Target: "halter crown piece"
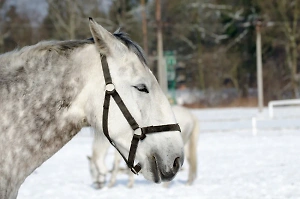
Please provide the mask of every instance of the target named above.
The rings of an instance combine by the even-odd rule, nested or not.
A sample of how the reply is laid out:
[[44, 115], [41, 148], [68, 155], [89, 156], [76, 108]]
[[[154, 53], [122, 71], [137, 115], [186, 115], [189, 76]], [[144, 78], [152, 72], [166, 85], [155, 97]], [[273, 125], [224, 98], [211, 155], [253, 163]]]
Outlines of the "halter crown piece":
[[[135, 175], [141, 170], [140, 162], [134, 166], [134, 162], [139, 141], [145, 139], [147, 134], [157, 133], [161, 132], [170, 131], [181, 131], [178, 124], [169, 124], [156, 126], [140, 127], [139, 126], [127, 108], [120, 96], [116, 90], [114, 85], [109, 71], [109, 67], [107, 61], [106, 56], [103, 55], [101, 58], [103, 72], [106, 86], [105, 87], [105, 95], [103, 107], [103, 111], [102, 126], [104, 134], [112, 145], [113, 145], [123, 158], [127, 165]], [[122, 113], [133, 130], [134, 134], [131, 143], [128, 159], [125, 157], [117, 147], [112, 139], [110, 138], [108, 128], [108, 117], [110, 102], [111, 97], [112, 97], [120, 109]]]

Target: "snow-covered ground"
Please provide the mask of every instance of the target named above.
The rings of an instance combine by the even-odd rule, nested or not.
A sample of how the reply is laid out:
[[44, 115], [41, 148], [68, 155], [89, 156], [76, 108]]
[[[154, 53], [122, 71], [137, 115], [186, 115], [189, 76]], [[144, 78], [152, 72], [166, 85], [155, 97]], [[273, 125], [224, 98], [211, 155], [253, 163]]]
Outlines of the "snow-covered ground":
[[[185, 182], [187, 178], [187, 164], [184, 168], [176, 177], [169, 188], [164, 188], [159, 184], [154, 184], [143, 179], [141, 175], [137, 176], [134, 188], [130, 189], [126, 187], [127, 179], [126, 175], [120, 175], [115, 187], [95, 190], [91, 187], [91, 183], [86, 156], [91, 154], [92, 137], [88, 129], [82, 131], [61, 150], [30, 175], [20, 189], [18, 199], [63, 199], [134, 198], [181, 198], [218, 199], [300, 199], [300, 107], [276, 108], [275, 113], [276, 118], [272, 120], [268, 119], [266, 109], [263, 114], [257, 115], [257, 109], [249, 108], [221, 109], [209, 109], [193, 110], [194, 114], [199, 118], [201, 129], [198, 145], [198, 176], [193, 186], [186, 186]], [[259, 117], [257, 135], [252, 135], [251, 120], [255, 116]], [[112, 162], [113, 151], [111, 151], [107, 161]]]

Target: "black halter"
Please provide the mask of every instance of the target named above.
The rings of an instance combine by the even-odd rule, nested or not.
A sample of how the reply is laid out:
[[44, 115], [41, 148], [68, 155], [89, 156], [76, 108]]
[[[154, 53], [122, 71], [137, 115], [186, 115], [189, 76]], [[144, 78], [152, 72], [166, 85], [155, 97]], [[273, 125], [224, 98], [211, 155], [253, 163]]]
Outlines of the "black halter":
[[[103, 72], [106, 86], [105, 91], [105, 96], [103, 108], [103, 116], [102, 120], [103, 126], [103, 131], [105, 135], [109, 141], [116, 149], [120, 154], [123, 158], [127, 165], [135, 175], [141, 170], [141, 166], [139, 163], [134, 166], [134, 162], [139, 141], [145, 139], [147, 134], [162, 132], [169, 131], [181, 131], [178, 124], [170, 124], [164, 125], [154, 126], [142, 127], [141, 129], [129, 111], [116, 90], [111, 77], [109, 70], [108, 64], [105, 56], [103, 55], [101, 59]], [[112, 139], [110, 138], [108, 130], [108, 117], [110, 101], [111, 96], [113, 98], [120, 109], [122, 113], [131, 127], [135, 131], [132, 139], [130, 148], [129, 152], [128, 161], [125, 157], [116, 146]]]

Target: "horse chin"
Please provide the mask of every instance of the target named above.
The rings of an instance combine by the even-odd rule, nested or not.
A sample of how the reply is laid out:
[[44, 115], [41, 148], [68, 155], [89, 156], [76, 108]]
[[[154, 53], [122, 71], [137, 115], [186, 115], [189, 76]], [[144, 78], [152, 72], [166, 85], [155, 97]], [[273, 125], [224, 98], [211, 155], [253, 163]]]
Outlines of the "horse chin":
[[162, 180], [161, 173], [160, 171], [155, 157], [154, 156], [148, 160], [147, 161], [148, 164], [146, 165], [145, 163], [142, 167], [142, 169], [141, 171], [143, 175], [147, 180], [157, 183], [161, 183]]
[[153, 160], [151, 161], [151, 165], [153, 176], [153, 181], [156, 183], [160, 183], [162, 181], [162, 177], [161, 172], [159, 169], [157, 161], [155, 157], [153, 155]]

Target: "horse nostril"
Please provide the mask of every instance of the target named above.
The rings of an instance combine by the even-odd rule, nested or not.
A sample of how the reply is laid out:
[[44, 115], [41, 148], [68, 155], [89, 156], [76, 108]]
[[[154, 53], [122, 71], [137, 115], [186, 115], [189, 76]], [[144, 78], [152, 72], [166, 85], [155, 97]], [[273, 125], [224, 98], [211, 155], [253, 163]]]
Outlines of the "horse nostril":
[[174, 162], [173, 165], [173, 173], [177, 173], [180, 168], [181, 164], [180, 163], [180, 159], [181, 158], [177, 157]]

